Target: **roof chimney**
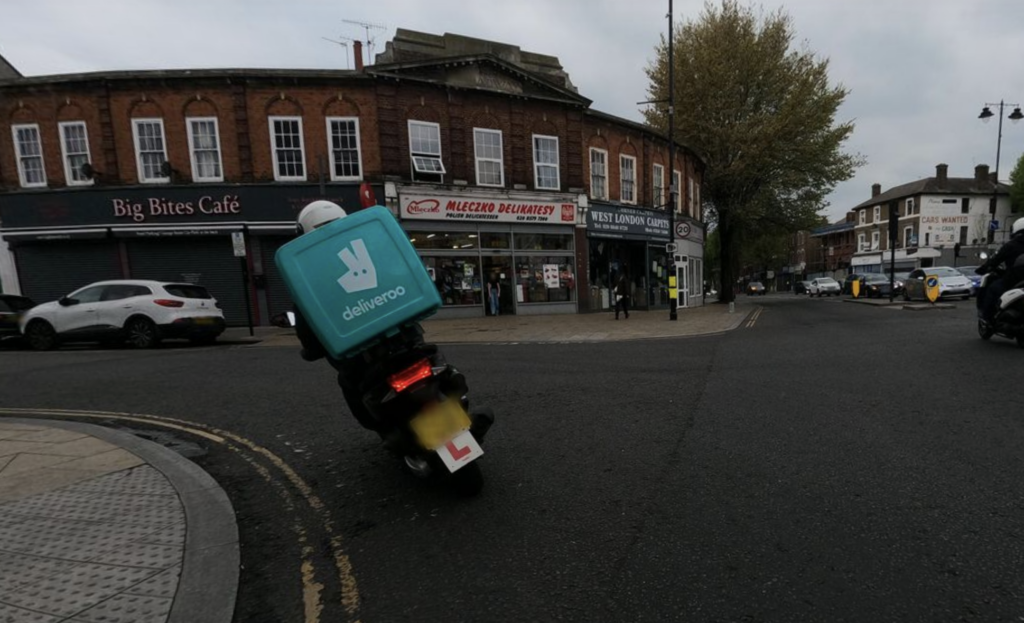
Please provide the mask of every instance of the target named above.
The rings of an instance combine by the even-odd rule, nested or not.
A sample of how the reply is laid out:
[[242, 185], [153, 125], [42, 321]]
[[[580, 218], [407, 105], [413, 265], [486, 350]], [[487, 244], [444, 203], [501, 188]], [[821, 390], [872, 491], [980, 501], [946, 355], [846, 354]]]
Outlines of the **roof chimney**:
[[988, 165], [984, 164], [980, 164], [975, 167], [975, 181], [982, 182], [989, 182], [989, 169]]
[[881, 193], [881, 188], [880, 184], [876, 183], [872, 185], [872, 197], [876, 197], [880, 195]]
[[355, 70], [362, 72], [364, 67], [363, 62], [362, 42], [357, 40], [353, 42], [353, 48], [355, 60]]
[[944, 163], [936, 164], [936, 177], [938, 181], [940, 186], [944, 185], [948, 178], [948, 165]]

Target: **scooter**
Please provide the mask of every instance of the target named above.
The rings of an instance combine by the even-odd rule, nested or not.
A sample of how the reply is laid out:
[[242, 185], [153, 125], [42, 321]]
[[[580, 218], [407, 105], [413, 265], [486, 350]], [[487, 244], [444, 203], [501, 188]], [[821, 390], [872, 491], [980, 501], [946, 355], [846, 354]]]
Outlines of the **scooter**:
[[1016, 284], [1013, 288], [1006, 291], [1000, 298], [999, 308], [992, 322], [988, 322], [981, 318], [981, 310], [987, 288], [1002, 275], [1001, 271], [996, 270], [984, 275], [976, 298], [979, 313], [978, 322], [978, 334], [984, 340], [989, 340], [994, 334], [1017, 341], [1018, 346], [1024, 349], [1024, 282]]
[[[406, 469], [415, 476], [424, 479], [446, 479], [458, 494], [469, 497], [479, 493], [483, 485], [483, 477], [478, 460], [483, 454], [482, 443], [494, 420], [493, 410], [486, 408], [470, 409], [466, 377], [445, 360], [435, 345], [423, 343], [421, 327], [413, 323], [380, 340], [357, 355], [354, 363], [360, 370], [360, 388], [361, 400], [374, 419], [374, 428], [380, 432], [386, 449], [401, 459]], [[288, 313], [274, 320], [280, 326], [295, 326], [294, 314]]]

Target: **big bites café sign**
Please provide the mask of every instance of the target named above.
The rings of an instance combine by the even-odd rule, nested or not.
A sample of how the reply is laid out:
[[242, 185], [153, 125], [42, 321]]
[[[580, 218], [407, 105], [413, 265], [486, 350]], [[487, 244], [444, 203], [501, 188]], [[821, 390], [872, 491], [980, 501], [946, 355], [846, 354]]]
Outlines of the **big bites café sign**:
[[400, 202], [400, 212], [402, 217], [406, 219], [458, 222], [472, 221], [476, 222], [483, 221], [511, 223], [558, 224], [574, 224], [576, 220], [576, 207], [575, 203], [514, 200], [503, 198], [468, 198], [452, 196], [402, 194]]

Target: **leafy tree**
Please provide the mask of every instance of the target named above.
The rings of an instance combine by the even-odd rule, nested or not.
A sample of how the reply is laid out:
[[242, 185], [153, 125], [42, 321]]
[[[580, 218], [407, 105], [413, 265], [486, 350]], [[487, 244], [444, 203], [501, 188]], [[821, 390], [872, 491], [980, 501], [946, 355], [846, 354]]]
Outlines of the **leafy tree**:
[[1024, 211], [1024, 154], [1022, 154], [1010, 175], [1010, 196], [1013, 212], [1020, 212]]
[[[743, 240], [757, 238], [760, 230], [774, 228], [795, 231], [815, 222], [835, 184], [850, 178], [863, 158], [840, 151], [854, 129], [853, 122], [835, 123], [835, 115], [849, 91], [829, 84], [827, 59], [819, 59], [806, 49], [794, 49], [792, 20], [780, 10], [766, 15], [741, 7], [735, 0], [723, 0], [720, 7], [707, 3], [699, 18], [677, 26], [674, 33], [675, 139], [693, 148], [708, 162], [701, 193], [709, 219], [716, 224], [720, 237], [720, 302], [732, 301]], [[667, 41], [663, 38], [647, 71], [650, 82], [648, 90], [651, 100], [668, 100]], [[667, 108], [657, 107], [644, 112], [649, 124], [667, 132]]]

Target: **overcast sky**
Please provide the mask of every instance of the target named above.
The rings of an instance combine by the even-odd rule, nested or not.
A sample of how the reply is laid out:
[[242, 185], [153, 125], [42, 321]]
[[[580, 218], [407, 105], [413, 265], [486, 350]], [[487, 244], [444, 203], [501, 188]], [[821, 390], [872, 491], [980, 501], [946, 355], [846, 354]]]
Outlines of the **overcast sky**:
[[[381, 0], [359, 2], [308, 0], [0, 0], [0, 53], [26, 76], [128, 69], [257, 67], [274, 68], [352, 68], [351, 51], [323, 39], [367, 38], [367, 30], [342, 20], [379, 24], [385, 27], [368, 31], [378, 52], [399, 27], [439, 34], [447, 32], [519, 45], [524, 50], [557, 56], [582, 95], [593, 100], [593, 109], [642, 122], [637, 103], [647, 98], [645, 69], [661, 34], [667, 30], [668, 0]], [[1024, 0], [793, 0], [783, 3], [770, 0], [755, 4], [769, 10], [782, 6], [793, 19], [796, 35], [817, 54], [830, 60], [830, 78], [852, 90], [838, 117], [857, 123], [846, 150], [864, 155], [868, 163], [831, 195], [825, 213], [833, 220], [870, 196], [871, 183], [880, 183], [884, 189], [934, 174], [936, 163], [947, 162], [951, 177], [971, 177], [976, 164], [996, 165], [997, 122], [982, 124], [977, 117], [983, 105], [990, 102], [1024, 103]], [[1004, 123], [999, 178], [1005, 181], [1024, 148], [1024, 124]], [[699, 16], [704, 0], [674, 0], [676, 24]]]

